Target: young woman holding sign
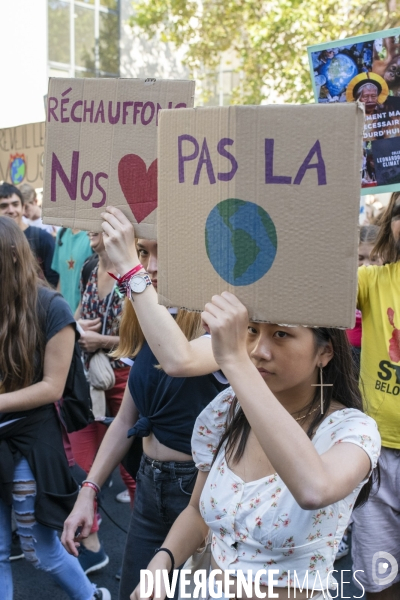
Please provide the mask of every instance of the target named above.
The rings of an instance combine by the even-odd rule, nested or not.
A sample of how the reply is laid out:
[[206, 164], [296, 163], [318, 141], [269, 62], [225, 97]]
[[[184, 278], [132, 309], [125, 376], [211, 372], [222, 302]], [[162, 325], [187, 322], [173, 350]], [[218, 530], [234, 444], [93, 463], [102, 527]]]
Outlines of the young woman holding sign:
[[[66, 523], [62, 541], [71, 553], [76, 554], [74, 539], [77, 528], [82, 526], [82, 538], [88, 535], [93, 518], [93, 499], [98, 488], [127, 452], [135, 436], [143, 439], [143, 455], [137, 476], [137, 486], [124, 557], [120, 589], [120, 599], [127, 600], [139, 581], [140, 569], [144, 569], [167, 534], [175, 519], [188, 504], [198, 474], [191, 455], [191, 436], [196, 418], [203, 409], [228, 384], [220, 374], [211, 374], [218, 367], [213, 359], [209, 335], [203, 340], [205, 332], [201, 324], [201, 316], [179, 310], [175, 321], [166, 309], [164, 317], [172, 323], [172, 332], [176, 329], [184, 344], [208, 348], [210, 367], [203, 377], [172, 377], [163, 369], [158, 367], [159, 357], [154, 356], [144, 335], [153, 331], [153, 325], [142, 332], [132, 305], [127, 301], [119, 328], [120, 342], [114, 358], [126, 356], [135, 358], [120, 410], [104, 439], [88, 477], [94, 487], [82, 489], [74, 509]], [[132, 248], [137, 261], [137, 272], [140, 277], [144, 270], [137, 257], [138, 253], [152, 284], [149, 289], [157, 286], [157, 242], [139, 239], [137, 246], [132, 236]], [[158, 336], [154, 331], [152, 338], [153, 350]], [[158, 307], [156, 294], [154, 290], [154, 306]], [[118, 266], [116, 272], [123, 273]]]
[[[209, 526], [213, 534], [213, 568], [255, 570], [271, 566], [279, 569], [278, 584], [281, 598], [287, 597], [287, 588], [297, 584], [287, 572], [296, 570], [301, 586], [306, 572], [319, 574], [310, 577], [308, 587], [318, 589], [332, 588], [333, 580], [326, 577], [332, 568], [338, 544], [360, 491], [368, 480], [378, 458], [380, 439], [374, 421], [361, 413], [361, 398], [351, 367], [350, 349], [343, 331], [331, 329], [294, 327], [249, 323], [247, 309], [230, 293], [214, 297], [202, 315], [204, 326], [211, 333], [212, 339], [205, 337], [188, 342], [164, 307], [158, 306], [155, 291], [137, 279], [131, 283], [135, 310], [147, 339], [162, 367], [172, 375], [193, 377], [221, 369], [232, 385], [203, 410], [196, 423], [192, 440], [193, 453], [199, 473], [191, 501], [176, 521], [163, 545], [169, 552], [158, 552], [148, 565], [151, 570], [170, 569], [173, 563], [179, 566], [200, 546]], [[104, 228], [106, 249], [120, 273], [128, 272], [136, 263], [132, 226], [119, 210], [109, 207], [105, 216]], [[138, 587], [131, 597], [140, 598]], [[73, 543], [71, 535], [75, 522], [69, 532], [69, 544]], [[304, 589], [296, 597], [306, 598]], [[138, 270], [143, 281], [147, 276]]]
[[[199, 473], [190, 504], [177, 520], [162, 546], [170, 551], [176, 564], [182, 563], [202, 544], [209, 527], [212, 533], [212, 569], [254, 572], [265, 570], [260, 579], [262, 593], [268, 593], [268, 569], [275, 570], [273, 590], [280, 599], [293, 597], [293, 587], [304, 587], [303, 591], [296, 591], [296, 598], [308, 598], [311, 590], [321, 590], [314, 598], [324, 598], [322, 590], [336, 589], [336, 584], [331, 574], [337, 548], [356, 502], [367, 499], [371, 470], [376, 466], [380, 449], [380, 439], [375, 422], [362, 413], [360, 394], [352, 372], [350, 350], [343, 331], [323, 328], [287, 327], [263, 323], [249, 323], [247, 311], [234, 295], [225, 292], [220, 296], [214, 296], [202, 314], [204, 325], [211, 333], [215, 359], [232, 385], [207, 406], [197, 420], [192, 439], [193, 454]], [[159, 551], [149, 564], [148, 570], [171, 569], [172, 563], [169, 553]], [[230, 590], [238, 598], [235, 575]], [[138, 587], [130, 598], [138, 600], [140, 596]], [[251, 597], [256, 598], [254, 586]]]

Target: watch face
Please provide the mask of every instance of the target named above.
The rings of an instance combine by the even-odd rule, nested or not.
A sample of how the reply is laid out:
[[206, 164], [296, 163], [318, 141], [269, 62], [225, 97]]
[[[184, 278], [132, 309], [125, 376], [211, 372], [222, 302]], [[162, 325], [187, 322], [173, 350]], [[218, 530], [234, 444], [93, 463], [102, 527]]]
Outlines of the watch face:
[[140, 293], [144, 291], [146, 289], [147, 285], [146, 280], [141, 276], [133, 276], [130, 282], [130, 285], [132, 292], [136, 293]]

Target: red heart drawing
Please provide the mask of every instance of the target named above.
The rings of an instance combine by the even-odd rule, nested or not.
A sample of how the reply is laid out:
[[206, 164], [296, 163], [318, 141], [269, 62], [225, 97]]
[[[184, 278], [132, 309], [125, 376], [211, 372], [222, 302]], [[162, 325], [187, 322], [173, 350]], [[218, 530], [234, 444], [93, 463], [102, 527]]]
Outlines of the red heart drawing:
[[138, 223], [142, 222], [157, 206], [157, 160], [153, 161], [147, 171], [145, 163], [140, 156], [133, 154], [128, 154], [121, 158], [118, 167], [118, 176], [120, 185], [123, 193], [128, 203], [137, 222]]

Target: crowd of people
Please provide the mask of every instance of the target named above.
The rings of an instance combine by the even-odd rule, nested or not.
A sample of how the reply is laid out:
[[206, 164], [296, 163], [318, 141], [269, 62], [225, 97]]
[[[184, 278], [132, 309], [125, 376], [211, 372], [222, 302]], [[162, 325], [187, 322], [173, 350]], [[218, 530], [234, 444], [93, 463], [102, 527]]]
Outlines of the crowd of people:
[[[275, 597], [314, 598], [337, 597], [338, 587], [332, 574], [335, 559], [346, 552], [347, 529], [351, 523], [355, 582], [368, 600], [392, 600], [400, 598], [400, 574], [383, 585], [376, 575], [375, 554], [384, 551], [400, 561], [399, 483], [400, 419], [397, 397], [400, 391], [400, 193], [393, 194], [377, 225], [361, 228], [356, 325], [352, 331], [249, 322], [247, 308], [231, 293], [212, 296], [201, 314], [160, 306], [157, 297], [157, 241], [136, 238], [133, 226], [117, 207], [104, 209], [102, 233], [44, 228], [34, 190], [5, 183], [0, 185], [0, 349], [0, 580], [3, 600], [14, 599], [10, 556], [13, 536], [18, 535], [25, 558], [46, 577], [51, 576], [72, 600], [111, 600], [110, 591], [92, 584], [86, 575], [107, 566], [109, 548], [102, 548], [98, 509], [101, 488], [118, 465], [130, 503], [131, 513], [120, 578], [119, 600], [140, 600], [140, 570], [178, 569], [201, 547], [210, 547], [209, 569], [220, 569], [222, 574], [209, 580], [209, 597], [229, 598], [223, 573], [229, 569], [229, 592], [238, 598], [237, 573], [259, 572], [260, 592], [268, 592], [268, 569], [275, 569]], [[78, 431], [68, 431], [59, 407], [78, 345], [96, 418]], [[165, 583], [151, 597], [164, 599]], [[256, 598], [253, 579], [248, 597]]]

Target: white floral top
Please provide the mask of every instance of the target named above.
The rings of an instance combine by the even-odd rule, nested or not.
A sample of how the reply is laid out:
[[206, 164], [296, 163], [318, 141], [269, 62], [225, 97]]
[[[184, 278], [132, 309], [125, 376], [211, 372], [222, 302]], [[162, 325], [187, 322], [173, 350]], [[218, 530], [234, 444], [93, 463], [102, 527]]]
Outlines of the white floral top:
[[[228, 468], [222, 449], [211, 468], [211, 463], [220, 438], [224, 431], [228, 411], [235, 395], [231, 387], [217, 396], [202, 412], [197, 419], [192, 438], [192, 454], [198, 470], [210, 471], [200, 499], [200, 512], [213, 533], [212, 540], [212, 555], [221, 569], [252, 570], [254, 574], [259, 569], [279, 569], [279, 575], [274, 576], [282, 587], [294, 585], [293, 576], [294, 570], [301, 585], [308, 570], [308, 589], [326, 589], [327, 576], [333, 565], [338, 546], [348, 522], [357, 496], [366, 479], [359, 484], [355, 490], [344, 499], [322, 509], [314, 510], [302, 510], [277, 473], [246, 484]], [[376, 466], [380, 452], [381, 442], [375, 421], [356, 409], [344, 409], [333, 413], [320, 424], [312, 441], [319, 454], [323, 454], [335, 444], [343, 442], [353, 443], [363, 448], [369, 456], [372, 468]], [[334, 579], [330, 574], [328, 587], [335, 587]], [[261, 576], [261, 583], [267, 585], [267, 576]]]

